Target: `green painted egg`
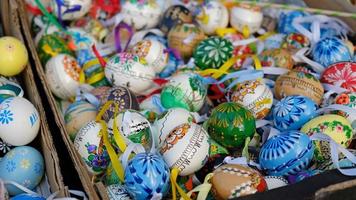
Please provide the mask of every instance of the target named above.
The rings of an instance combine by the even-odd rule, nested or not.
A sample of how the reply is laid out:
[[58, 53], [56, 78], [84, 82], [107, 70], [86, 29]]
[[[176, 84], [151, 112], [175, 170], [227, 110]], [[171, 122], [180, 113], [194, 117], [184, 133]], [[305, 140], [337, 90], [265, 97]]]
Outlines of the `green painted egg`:
[[74, 56], [73, 52], [71, 51], [65, 41], [58, 36], [54, 34], [50, 34], [42, 37], [38, 43], [37, 47], [37, 51], [41, 62], [44, 66], [50, 58], [55, 56], [59, 54], [67, 54], [73, 56]]
[[222, 145], [228, 148], [241, 147], [243, 146], [246, 138], [250, 137], [252, 138], [255, 132], [256, 127], [255, 124], [255, 119], [252, 113], [240, 104], [231, 102], [227, 102], [221, 104], [215, 108], [214, 108], [210, 117], [207, 122], [207, 126], [208, 132], [213, 139]]
[[223, 65], [226, 61], [232, 57], [233, 50], [233, 46], [231, 42], [228, 40], [223, 38], [217, 37], [211, 37], [202, 41], [201, 41], [195, 50], [193, 55], [196, 65], [201, 69], [218, 68]]

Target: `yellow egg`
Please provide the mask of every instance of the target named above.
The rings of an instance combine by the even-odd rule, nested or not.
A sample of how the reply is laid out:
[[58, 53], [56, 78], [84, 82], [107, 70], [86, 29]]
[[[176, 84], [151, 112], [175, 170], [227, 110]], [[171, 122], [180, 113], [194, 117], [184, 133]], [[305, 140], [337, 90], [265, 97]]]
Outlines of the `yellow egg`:
[[[353, 137], [353, 130], [349, 121], [344, 117], [338, 115], [330, 114], [320, 116], [313, 119], [307, 123], [301, 128], [301, 132], [303, 132], [310, 136], [316, 133], [323, 133], [329, 136], [337, 143], [341, 145], [346, 148], [350, 145]], [[314, 158], [317, 162], [321, 163], [326, 161], [330, 159], [330, 152], [329, 143], [317, 141], [313, 143], [315, 144]]]
[[18, 74], [25, 68], [28, 61], [28, 53], [23, 43], [17, 39], [13, 37], [1, 37], [0, 40], [0, 75], [9, 76], [13, 76]]

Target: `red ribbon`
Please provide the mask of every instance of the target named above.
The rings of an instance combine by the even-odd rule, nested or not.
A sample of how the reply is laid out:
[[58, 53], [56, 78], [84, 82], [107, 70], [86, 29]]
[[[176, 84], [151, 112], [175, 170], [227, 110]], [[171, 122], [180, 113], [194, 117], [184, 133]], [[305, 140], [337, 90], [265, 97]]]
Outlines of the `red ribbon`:
[[[37, 7], [35, 6], [30, 5], [32, 4], [26, 4], [27, 11], [28, 11], [34, 15], [36, 16], [39, 15], [43, 15], [42, 11]], [[49, 7], [47, 7], [48, 12], [51, 12], [51, 8]]]
[[101, 56], [97, 50], [95, 44], [94, 46], [93, 44], [92, 49], [95, 55], [99, 61], [102, 67], [105, 68], [106, 64], [106, 62], [102, 56]]
[[96, 20], [98, 12], [101, 10], [105, 11], [108, 15], [108, 18], [110, 18], [120, 11], [121, 9], [120, 0], [106, 0], [108, 1], [102, 0], [95, 0], [90, 10], [89, 15]]

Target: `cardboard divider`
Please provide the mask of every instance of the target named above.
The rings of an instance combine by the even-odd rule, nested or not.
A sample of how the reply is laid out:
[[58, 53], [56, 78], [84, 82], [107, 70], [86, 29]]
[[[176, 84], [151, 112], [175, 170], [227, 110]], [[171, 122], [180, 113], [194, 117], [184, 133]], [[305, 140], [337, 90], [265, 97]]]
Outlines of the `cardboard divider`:
[[44, 67], [41, 63], [37, 54], [36, 47], [33, 41], [30, 30], [30, 25], [28, 21], [28, 17], [24, 1], [18, 0], [10, 0], [18, 4], [18, 10], [20, 21], [21, 26], [23, 26], [23, 34], [28, 46], [30, 52], [35, 64], [33, 67], [37, 73], [39, 77], [46, 95], [53, 114], [54, 116], [55, 122], [60, 132], [54, 134], [60, 134], [65, 144], [71, 158], [73, 162], [80, 179], [83, 187], [89, 199], [108, 199], [105, 188], [102, 184], [98, 184], [102, 187], [97, 188], [95, 183], [93, 181], [94, 176], [91, 176], [87, 170], [86, 165], [82, 160], [80, 156], [77, 152], [66, 130], [64, 120], [56, 103], [56, 101], [50, 89], [45, 76]]
[[[40, 145], [40, 150], [44, 158], [45, 162], [45, 172], [50, 186], [51, 192], [59, 192], [58, 197], [68, 197], [69, 195], [67, 188], [64, 185], [63, 179], [59, 165], [59, 159], [52, 138], [51, 133], [48, 126], [40, 96], [35, 83], [34, 78], [33, 72], [29, 63], [22, 73], [17, 77], [21, 82], [21, 86], [24, 90], [26, 98], [34, 104], [39, 113], [41, 121], [40, 132], [34, 142]], [[9, 36], [13, 36], [24, 42], [24, 38], [22, 36], [20, 26], [20, 22], [17, 10], [18, 6], [14, 1], [1, 0], [0, 7], [1, 19], [3, 26], [4, 34]], [[30, 50], [27, 51], [30, 53]]]

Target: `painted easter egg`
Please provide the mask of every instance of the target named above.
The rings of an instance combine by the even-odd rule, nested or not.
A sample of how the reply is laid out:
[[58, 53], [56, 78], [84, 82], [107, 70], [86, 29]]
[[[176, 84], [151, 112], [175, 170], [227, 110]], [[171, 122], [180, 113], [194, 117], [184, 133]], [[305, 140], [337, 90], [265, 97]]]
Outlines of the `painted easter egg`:
[[201, 76], [194, 73], [188, 72], [186, 73], [180, 73], [174, 76], [173, 75], [167, 84], [163, 88], [161, 94], [161, 101], [162, 105], [166, 108], [174, 108], [178, 107], [186, 109], [190, 111], [199, 111], [204, 103], [207, 92], [207, 88], [203, 81]]
[[[235, 62], [235, 64], [231, 67], [236, 70], [239, 69], [240, 69], [246, 58], [247, 57], [241, 57], [246, 54], [251, 54], [255, 53], [253, 51], [252, 45], [241, 45], [237, 46], [234, 46], [234, 48], [232, 54], [234, 57], [238, 57]], [[238, 42], [245, 39], [243, 35], [240, 33], [231, 33], [225, 35], [224, 38], [229, 40], [234, 45], [235, 42]]]
[[257, 32], [260, 28], [263, 20], [263, 15], [260, 7], [246, 4], [241, 4], [238, 6], [236, 6], [231, 9], [230, 14], [230, 22], [231, 26], [241, 33], [245, 32], [247, 29], [249, 33], [253, 33]]
[[18, 96], [22, 97], [24, 93], [23, 88], [22, 90], [21, 86], [14, 82], [6, 79], [4, 79], [0, 77], [0, 103], [6, 99], [10, 97]]
[[81, 28], [68, 28], [67, 32], [70, 36], [70, 44], [74, 46], [77, 60], [80, 65], [84, 65], [87, 61], [91, 60], [96, 57], [93, 51], [92, 52], [92, 47], [93, 45], [98, 46], [98, 43], [94, 37], [85, 31]]
[[310, 46], [310, 40], [305, 35], [298, 33], [291, 33], [286, 37], [284, 45], [282, 46], [288, 49], [299, 49]]
[[85, 16], [88, 12], [90, 9], [92, 4], [92, 0], [62, 0], [60, 1], [56, 0], [52, 0], [51, 6], [55, 12], [54, 13], [55, 15], [63, 20], [75, 20]]
[[89, 172], [95, 175], [104, 172], [108, 165], [110, 161], [106, 148], [103, 143], [103, 139], [100, 133], [102, 126], [98, 123], [94, 121], [90, 121], [79, 130], [74, 141], [74, 146], [85, 163]]
[[132, 200], [134, 199], [132, 195], [125, 186], [124, 186], [120, 184], [113, 184], [106, 187], [106, 190], [108, 194], [109, 199], [112, 200]]
[[225, 147], [229, 148], [236, 147], [242, 147], [245, 141], [249, 136], [251, 139], [255, 132], [255, 118], [251, 112], [241, 105], [233, 102], [227, 102], [221, 104], [214, 108], [210, 117], [207, 122], [207, 129], [210, 136], [216, 141], [221, 144]]
[[[353, 137], [353, 129], [349, 121], [344, 117], [338, 115], [332, 114], [326, 114], [328, 115], [323, 115], [315, 118], [311, 120], [302, 127], [301, 131], [311, 136], [315, 133], [323, 133], [329, 136], [337, 143], [346, 148], [350, 145]], [[327, 142], [314, 141], [315, 147], [314, 160], [319, 163], [322, 163], [331, 159], [329, 143]]]
[[308, 97], [314, 101], [319, 105], [322, 101], [324, 93], [324, 89], [322, 85], [319, 80], [314, 77], [313, 75], [303, 72], [289, 71], [289, 72], [278, 77], [275, 83], [275, 97], [278, 99], [282, 99], [283, 97], [296, 95], [300, 95]]
[[292, 11], [288, 12], [282, 12], [279, 17], [278, 26], [278, 32], [285, 34], [296, 33], [298, 32], [294, 27], [292, 24], [294, 19], [306, 16], [307, 14], [301, 11]]
[[169, 133], [165, 139], [162, 146], [159, 150], [165, 161], [170, 168], [179, 168], [179, 175], [184, 176], [192, 174], [202, 168], [205, 164], [209, 155], [209, 136], [203, 128], [199, 125], [193, 123], [189, 124], [186, 123], [178, 126]]
[[103, 41], [105, 38], [109, 33], [109, 29], [103, 25], [99, 19], [87, 18], [81, 18], [81, 19], [74, 21], [73, 22], [73, 26], [76, 27], [81, 28], [86, 32], [99, 41]]
[[66, 128], [66, 129], [72, 141], [74, 141], [76, 135], [79, 130], [90, 121], [95, 120], [97, 113], [97, 108], [93, 105], [85, 101], [77, 101], [73, 103], [65, 110], [64, 117]]
[[[139, 105], [136, 97], [128, 88], [119, 86], [116, 86], [109, 89], [103, 88], [102, 89], [103, 94], [99, 95], [100, 104], [103, 106], [107, 101], [112, 101], [118, 106], [119, 110], [118, 109], [119, 112], [123, 111], [127, 109], [139, 110]], [[107, 111], [106, 110], [103, 116], [103, 119], [108, 122], [110, 119], [114, 117], [115, 107], [115, 105], [111, 104], [113, 105], [110, 105]], [[95, 92], [97, 91], [93, 91], [91, 92]]]
[[335, 63], [345, 61], [350, 61], [352, 60], [350, 52], [346, 44], [341, 40], [335, 37], [330, 37], [332, 38], [326, 38], [322, 39], [315, 44], [312, 49], [312, 53], [311, 54], [314, 61], [317, 62], [325, 67], [325, 68]]
[[162, 106], [160, 96], [160, 94], [155, 94], [151, 96], [150, 96], [140, 103], [140, 109], [143, 110], [156, 113], [156, 114], [161, 115], [166, 109]]
[[267, 191], [267, 186], [266, 182], [261, 174], [257, 171], [251, 168], [245, 166], [234, 164], [225, 164], [214, 170], [212, 180], [211, 178], [212, 188], [212, 193], [216, 199], [233, 199], [244, 196], [252, 194], [259, 192]]
[[130, 51], [132, 54], [137, 55], [141, 58], [144, 59], [147, 64], [153, 68], [156, 73], [159, 73], [164, 69], [168, 62], [168, 52], [166, 52], [166, 48], [165, 48], [164, 44], [163, 44], [157, 40], [147, 39], [145, 39], [135, 44]]
[[93, 87], [108, 86], [109, 84], [108, 80], [106, 79], [103, 66], [101, 65], [99, 60], [96, 58], [94, 58], [84, 63], [83, 68], [83, 69], [85, 76], [85, 82], [88, 84], [92, 85]]
[[[335, 169], [337, 168], [335, 164], [334, 164], [332, 160], [329, 160], [322, 163], [317, 164], [319, 165], [314, 165], [310, 167], [311, 170], [316, 171], [320, 171], [322, 172]], [[354, 168], [356, 165], [356, 164], [352, 163], [345, 155], [341, 154], [339, 154], [338, 161], [338, 165], [341, 169], [346, 168]], [[356, 155], [356, 151], [353, 149], [346, 149], [349, 151], [354, 155]]]
[[271, 90], [266, 84], [259, 80], [254, 80], [252, 81], [246, 81], [238, 84], [233, 92], [231, 96], [231, 101], [234, 102], [238, 103], [242, 105], [250, 111], [251, 111], [254, 116], [258, 119], [261, 119], [267, 116], [272, 106], [273, 100], [273, 95]]
[[270, 190], [278, 188], [285, 186], [289, 185], [288, 184], [288, 181], [284, 178], [280, 176], [265, 176], [264, 178], [267, 184], [268, 191], [269, 190]]
[[[13, 149], [9, 152], [1, 159], [0, 164], [0, 178], [4, 181], [13, 181], [20, 184], [29, 189], [32, 190], [40, 183], [44, 174], [44, 160], [40, 152], [32, 147], [28, 146], [21, 146]], [[24, 192], [16, 187], [15, 186], [6, 184], [5, 186], [7, 190], [11, 196], [20, 194]]]
[[311, 119], [315, 117], [318, 106], [314, 101], [307, 97], [303, 96], [287, 96], [282, 99], [277, 103], [273, 109], [273, 120], [274, 126], [278, 129], [282, 131], [291, 130], [298, 130], [306, 123]]
[[24, 98], [20, 97], [11, 97], [3, 101], [0, 105], [0, 136], [3, 141], [12, 145], [17, 146], [25, 145], [33, 141], [37, 135], [39, 131], [40, 127], [40, 119], [39, 114], [37, 110], [31, 102]]
[[110, 162], [106, 169], [104, 177], [105, 177], [105, 181], [104, 184], [110, 186], [108, 185], [118, 184], [122, 184], [122, 182], [117, 174], [114, 169], [112, 165], [112, 162]]
[[61, 38], [55, 34], [47, 34], [49, 35], [44, 35], [39, 41], [37, 47], [37, 52], [41, 62], [44, 66], [48, 61], [49, 59], [59, 54], [65, 54], [69, 55], [74, 56], [73, 52], [71, 51], [65, 41]]
[[269, 37], [265, 39], [264, 44], [264, 50], [278, 49], [281, 48], [282, 45], [285, 40], [286, 36], [285, 34], [277, 33], [278, 34], [274, 34]]
[[200, 69], [217, 68], [218, 68], [224, 64], [227, 60], [231, 58], [233, 51], [233, 47], [232, 43], [228, 40], [220, 37], [211, 37], [209, 38], [204, 40], [200, 42], [194, 51], [193, 58], [194, 56], [195, 63]]
[[262, 170], [265, 170], [268, 175], [277, 176], [282, 176], [296, 173], [306, 168], [309, 164], [313, 157], [314, 149], [313, 143], [307, 135], [301, 132], [297, 131], [290, 131], [288, 132], [283, 132], [270, 138], [266, 142], [262, 147], [259, 156], [259, 161]]
[[188, 60], [192, 55], [194, 50], [199, 43], [200, 41], [204, 40], [206, 36], [205, 35], [202, 29], [197, 26], [193, 24], [185, 23], [181, 24], [178, 24], [171, 29], [168, 34], [168, 44], [170, 48], [173, 48], [177, 50], [184, 59]]
[[229, 20], [229, 14], [227, 9], [222, 3], [215, 1], [210, 1], [202, 6], [200, 9], [198, 6], [198, 12], [196, 16], [197, 21], [200, 26], [207, 35], [214, 35], [217, 28], [225, 28], [228, 26]]
[[[133, 110], [124, 110], [126, 111], [120, 113], [116, 118], [116, 124], [118, 129], [123, 136], [131, 141], [135, 143], [139, 143], [148, 148], [151, 146], [151, 135], [150, 124], [148, 120], [141, 114], [137, 111]], [[111, 118], [109, 122], [108, 123], [108, 130], [109, 134], [112, 134], [114, 129], [114, 118]]]
[[[356, 109], [356, 92], [345, 92], [343, 93], [342, 93], [337, 96], [336, 97], [334, 101], [335, 104], [338, 104], [350, 107], [351, 108]], [[353, 128], [356, 128], [356, 116], [347, 114], [347, 113], [341, 111], [337, 113], [347, 118], [351, 123]]]
[[1, 158], [13, 148], [15, 147], [5, 142], [0, 138], [0, 158]]
[[17, 195], [11, 198], [11, 200], [46, 200], [46, 198], [36, 194], [20, 194], [18, 195]]
[[185, 123], [190, 123], [194, 122], [195, 124], [195, 119], [192, 113], [182, 108], [171, 108], [173, 109], [168, 109], [166, 112], [159, 116], [152, 126], [155, 143], [157, 147], [161, 147], [164, 143], [164, 141], [169, 133], [173, 130], [178, 126]]
[[119, 53], [112, 57], [107, 63], [105, 70], [105, 75], [111, 84], [117, 86], [124, 86], [128, 88], [134, 92], [134, 93], [141, 94], [152, 87], [154, 83], [153, 80], [155, 73], [153, 67], [143, 63], [139, 56], [128, 53]]
[[330, 65], [325, 71], [324, 71], [321, 77], [321, 82], [324, 83], [335, 85], [339, 87], [341, 87], [353, 92], [356, 92], [356, 76], [353, 74], [356, 74], [356, 62], [341, 62]]
[[45, 67], [45, 72], [48, 84], [52, 92], [58, 97], [62, 99], [69, 99], [75, 96], [80, 84], [79, 79], [81, 69], [74, 57], [64, 54], [60, 54], [51, 58], [47, 63]]
[[194, 174], [195, 178], [197, 178], [201, 184], [202, 183], [203, 183], [206, 176], [208, 174], [212, 172], [218, 167], [223, 164], [224, 164], [224, 158], [229, 155], [227, 154], [217, 154], [213, 155], [210, 155], [205, 165], [198, 171]]
[[137, 30], [142, 29], [149, 29], [155, 27], [159, 22], [162, 13], [162, 9], [159, 4], [155, 1], [143, 0], [145, 1], [125, 1], [123, 5], [121, 10], [123, 17], [123, 21], [128, 24], [132, 26]]
[[24, 44], [19, 40], [13, 37], [0, 37], [0, 50], [1, 54], [0, 61], [0, 75], [9, 76], [13, 76], [18, 74], [22, 71], [23, 71], [26, 66], [28, 62], [28, 53]]
[[164, 12], [164, 13], [162, 18], [158, 26], [164, 33], [169, 33], [167, 32], [177, 24], [187, 23], [191, 23], [193, 20], [192, 14], [191, 13], [189, 9], [182, 5], [174, 5], [170, 7]]
[[133, 193], [134, 199], [140, 200], [151, 199], [160, 199], [164, 197], [167, 193], [170, 187], [170, 171], [167, 165], [164, 161], [162, 157], [156, 154], [146, 153], [140, 153], [133, 157], [129, 162], [125, 170], [125, 184], [129, 190]]
[[293, 68], [294, 62], [291, 54], [288, 50], [284, 49], [270, 49], [262, 52], [260, 56], [262, 66], [267, 67], [278, 67], [282, 68], [289, 69]]
[[103, 101], [107, 101], [107, 99], [108, 91], [112, 88], [108, 86], [100, 86], [95, 88], [90, 91], [90, 94], [94, 95], [97, 99], [101, 100], [101, 103], [105, 102]]

